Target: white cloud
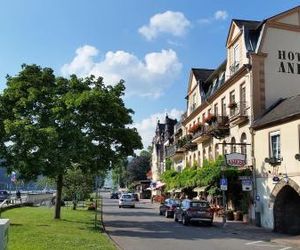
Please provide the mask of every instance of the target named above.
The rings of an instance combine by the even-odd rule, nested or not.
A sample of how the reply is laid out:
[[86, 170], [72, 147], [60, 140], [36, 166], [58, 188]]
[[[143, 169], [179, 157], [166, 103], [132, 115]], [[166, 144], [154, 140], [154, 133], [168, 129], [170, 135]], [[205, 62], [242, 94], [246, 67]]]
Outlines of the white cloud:
[[141, 33], [147, 40], [151, 40], [155, 38], [161, 33], [165, 33], [170, 34], [177, 37], [182, 36], [187, 32], [187, 30], [191, 25], [189, 20], [185, 17], [183, 13], [179, 12], [167, 11], [163, 13], [159, 13], [151, 17], [148, 25], [145, 25], [140, 28], [139, 29], [139, 33]]
[[113, 85], [121, 79], [125, 79], [126, 91], [127, 96], [133, 95], [153, 97], [155, 98], [161, 96], [164, 89], [170, 85], [174, 81], [181, 71], [182, 65], [179, 61], [176, 52], [171, 49], [146, 54], [143, 59], [140, 59], [135, 55], [125, 51], [108, 51], [105, 55], [102, 60], [95, 61], [95, 58], [100, 52], [93, 46], [86, 45], [77, 49], [74, 59], [69, 63], [62, 66], [61, 71], [64, 76], [68, 76], [71, 74], [75, 74], [81, 77], [87, 76], [91, 74], [104, 77], [105, 83]]
[[216, 20], [226, 20], [228, 16], [228, 15], [227, 11], [223, 10], [219, 10], [215, 12], [214, 16]]
[[166, 114], [168, 114], [168, 117], [173, 119], [177, 119], [179, 121], [181, 116], [183, 113], [183, 111], [175, 109], [174, 109], [167, 111], [153, 114], [147, 118], [144, 119], [140, 122], [134, 124], [142, 138], [142, 143], [143, 141], [144, 148], [146, 148], [151, 145], [153, 137], [154, 137], [155, 133], [155, 131], [158, 120], [160, 120], [160, 123], [164, 123]]
[[202, 24], [210, 24], [214, 22], [215, 21], [219, 21], [217, 20], [223, 21], [227, 19], [228, 18], [228, 14], [227, 11], [223, 10], [219, 10], [215, 12], [213, 16], [206, 18], [202, 18], [197, 20], [197, 23]]

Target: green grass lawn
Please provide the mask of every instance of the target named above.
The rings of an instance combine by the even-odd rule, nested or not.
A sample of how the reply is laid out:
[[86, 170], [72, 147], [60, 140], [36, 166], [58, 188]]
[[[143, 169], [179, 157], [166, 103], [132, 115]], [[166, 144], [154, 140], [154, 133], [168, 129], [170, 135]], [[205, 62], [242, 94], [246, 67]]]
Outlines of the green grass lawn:
[[101, 224], [99, 222], [96, 229], [94, 224], [95, 212], [81, 209], [75, 211], [70, 208], [62, 208], [60, 220], [53, 220], [54, 208], [42, 207], [25, 207], [21, 208], [16, 208], [3, 212], [1, 217], [10, 219], [9, 237], [8, 250], [42, 250], [46, 249], [53, 250], [63, 250], [68, 249], [72, 250], [101, 249], [116, 249], [106, 234], [102, 232]]

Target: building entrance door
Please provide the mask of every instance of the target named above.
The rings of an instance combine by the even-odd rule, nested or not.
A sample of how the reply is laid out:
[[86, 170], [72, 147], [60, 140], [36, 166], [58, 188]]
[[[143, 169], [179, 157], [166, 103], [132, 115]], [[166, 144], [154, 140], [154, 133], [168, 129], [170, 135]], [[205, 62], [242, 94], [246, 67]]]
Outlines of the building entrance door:
[[273, 214], [274, 212], [274, 231], [282, 233], [295, 234], [300, 234], [300, 197], [298, 193], [289, 185], [285, 185], [279, 192], [276, 197], [275, 200]]

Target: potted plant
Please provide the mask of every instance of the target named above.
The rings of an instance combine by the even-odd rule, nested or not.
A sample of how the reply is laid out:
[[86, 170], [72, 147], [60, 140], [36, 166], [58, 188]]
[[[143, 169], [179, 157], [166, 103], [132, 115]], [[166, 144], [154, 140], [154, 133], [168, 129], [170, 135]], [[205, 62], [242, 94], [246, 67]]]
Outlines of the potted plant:
[[231, 221], [234, 220], [234, 214], [233, 210], [229, 209], [226, 211], [226, 216], [227, 220]]

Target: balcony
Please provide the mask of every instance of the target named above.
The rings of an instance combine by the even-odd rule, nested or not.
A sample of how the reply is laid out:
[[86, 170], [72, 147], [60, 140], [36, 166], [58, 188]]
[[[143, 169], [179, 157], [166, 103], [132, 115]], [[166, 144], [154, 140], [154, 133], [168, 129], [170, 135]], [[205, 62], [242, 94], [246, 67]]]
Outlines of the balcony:
[[192, 140], [192, 142], [197, 143], [201, 143], [206, 141], [212, 138], [211, 134], [209, 132], [209, 126], [205, 125], [204, 125], [196, 131], [195, 132], [193, 135]]
[[178, 148], [179, 146], [178, 150], [182, 150], [183, 152], [192, 150], [192, 151], [196, 149], [197, 148], [197, 144], [193, 142], [192, 141], [192, 135], [189, 134], [187, 135], [182, 138], [178, 140]]
[[175, 137], [177, 137], [181, 135], [182, 133], [182, 123], [180, 120], [174, 127], [174, 133]]
[[182, 155], [184, 151], [185, 150], [181, 148], [177, 145], [179, 144], [175, 144], [171, 145], [167, 147], [166, 146], [165, 157], [168, 158], [173, 157], [177, 155]]
[[236, 105], [231, 105], [230, 110], [230, 114], [229, 119], [230, 117], [230, 122], [234, 125], [238, 125], [242, 124], [246, 122], [248, 122], [249, 117], [248, 114], [247, 106], [246, 102], [239, 102], [241, 103], [236, 103]]
[[212, 136], [218, 139], [224, 138], [225, 137], [229, 135], [229, 120], [228, 116], [216, 116], [216, 118], [211, 122], [209, 127], [208, 129], [208, 133]]
[[234, 75], [238, 70], [240, 67], [240, 65], [238, 61], [235, 61], [230, 67], [229, 65], [230, 75]]

